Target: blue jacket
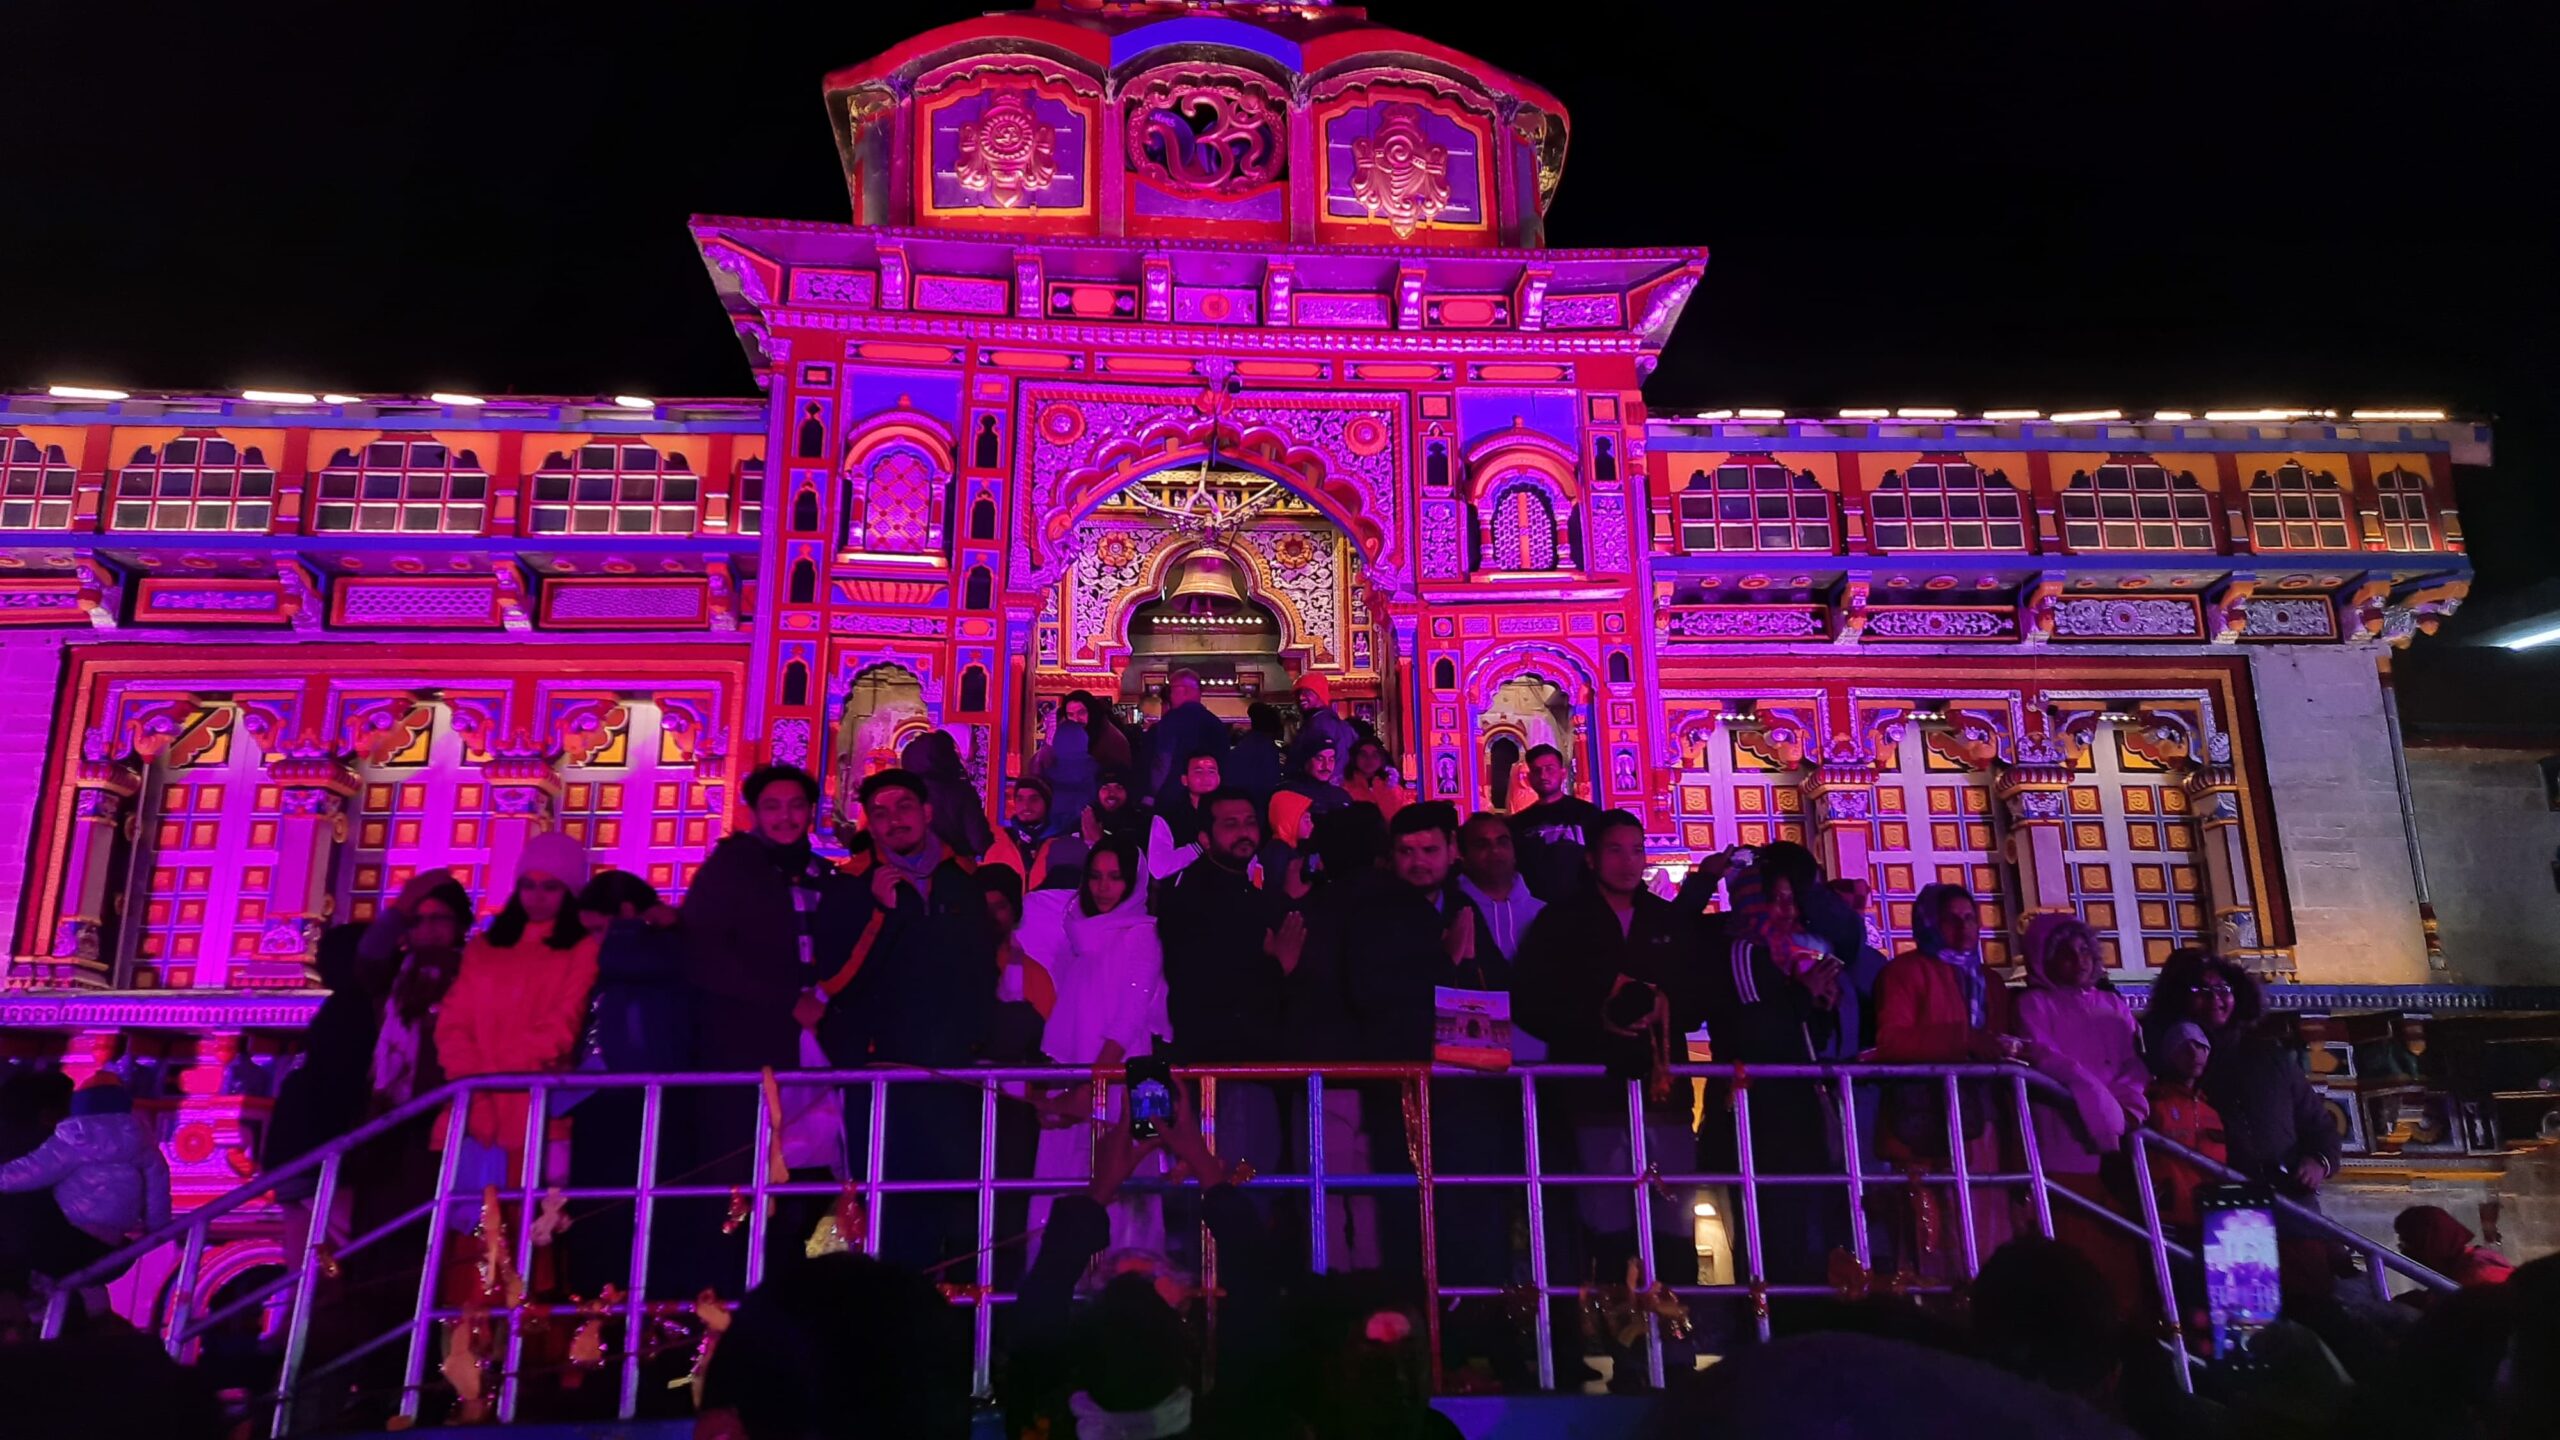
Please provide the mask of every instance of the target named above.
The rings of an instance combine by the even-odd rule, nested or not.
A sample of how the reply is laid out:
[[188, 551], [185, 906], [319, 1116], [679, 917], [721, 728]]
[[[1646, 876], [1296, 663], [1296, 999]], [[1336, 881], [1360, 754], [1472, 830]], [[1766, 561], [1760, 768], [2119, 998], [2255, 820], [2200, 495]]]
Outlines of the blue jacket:
[[154, 1130], [128, 1109], [121, 1112], [71, 1115], [57, 1125], [52, 1136], [38, 1149], [0, 1167], [0, 1194], [50, 1189], [66, 1220], [101, 1241], [115, 1246], [165, 1225], [170, 1217], [171, 1180]]

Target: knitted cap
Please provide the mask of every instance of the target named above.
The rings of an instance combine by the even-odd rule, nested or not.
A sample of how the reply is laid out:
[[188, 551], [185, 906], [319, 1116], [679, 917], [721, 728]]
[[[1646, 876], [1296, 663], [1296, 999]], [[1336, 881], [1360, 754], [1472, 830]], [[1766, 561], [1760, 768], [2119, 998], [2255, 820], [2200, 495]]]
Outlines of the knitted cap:
[[518, 880], [527, 874], [536, 873], [547, 875], [574, 891], [583, 886], [592, 875], [593, 864], [586, 848], [560, 831], [542, 833], [527, 841], [519, 857], [516, 873]]
[[112, 1070], [100, 1069], [83, 1082], [71, 1099], [69, 1113], [76, 1116], [108, 1114], [130, 1114], [134, 1108], [132, 1096], [119, 1075]]
[[1327, 705], [1331, 703], [1330, 684], [1328, 678], [1319, 673], [1309, 672], [1298, 677], [1297, 688], [1303, 702], [1309, 700], [1318, 705]]

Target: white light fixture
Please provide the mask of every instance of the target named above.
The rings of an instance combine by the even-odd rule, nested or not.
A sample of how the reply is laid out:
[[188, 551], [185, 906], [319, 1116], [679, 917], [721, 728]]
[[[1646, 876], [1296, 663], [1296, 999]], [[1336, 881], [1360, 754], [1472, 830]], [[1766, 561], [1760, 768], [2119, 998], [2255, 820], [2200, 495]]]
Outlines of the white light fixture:
[[1959, 413], [1956, 409], [1940, 407], [1907, 407], [1896, 410], [1897, 418], [1921, 420], [1935, 419], [1940, 420], [1957, 418]]
[[2245, 410], [2208, 410], [2205, 414], [2205, 420], [2212, 422], [2279, 422], [2303, 417], [2312, 412], [2297, 410], [2262, 408]]
[[2056, 412], [2049, 417], [2055, 424], [2075, 424], [2116, 421], [2122, 419], [2122, 414], [2118, 409]]
[[1891, 418], [1893, 411], [1889, 408], [1865, 407], [1863, 408], [1842, 408], [1837, 413], [1840, 418], [1856, 420], [1871, 420]]
[[110, 388], [57, 384], [49, 387], [47, 392], [52, 398], [107, 401], [120, 401], [130, 398], [129, 392]]
[[321, 396], [322, 402], [333, 405], [344, 405], [365, 403], [361, 397], [353, 395], [334, 392], [328, 392]]
[[1781, 420], [1786, 418], [1786, 413], [1783, 409], [1753, 408], [1741, 408], [1735, 412], [1739, 418], [1747, 420]]
[[2351, 412], [2351, 419], [2362, 422], [2385, 421], [2399, 421], [2428, 423], [2445, 421], [2448, 417], [2444, 410], [2410, 409], [2378, 409], [2374, 410], [2358, 410]]
[[614, 405], [623, 408], [655, 411], [656, 402], [650, 398], [633, 395], [622, 394], [612, 397]]
[[247, 401], [272, 404], [305, 405], [318, 403], [318, 396], [306, 392], [254, 389], [249, 389], [242, 392], [242, 398]]
[[2560, 625], [2552, 625], [2500, 642], [2503, 648], [2511, 650], [2523, 650], [2537, 648], [2560, 640]]
[[466, 407], [477, 407], [486, 404], [485, 400], [476, 396], [451, 392], [432, 392], [428, 398], [433, 402], [447, 406]]
[[2157, 422], [2170, 423], [2178, 423], [2192, 421], [2195, 417], [2192, 412], [2180, 410], [2163, 410], [2154, 413], [2153, 419]]
[[2043, 418], [2040, 411], [2029, 409], [1996, 409], [1983, 411], [1983, 418], [1988, 421], [2031, 421]]
[[1713, 422], [1731, 420], [1734, 416], [1735, 412], [1731, 410], [1716, 410], [1718, 411], [1700, 412], [1693, 417], [1695, 420]]

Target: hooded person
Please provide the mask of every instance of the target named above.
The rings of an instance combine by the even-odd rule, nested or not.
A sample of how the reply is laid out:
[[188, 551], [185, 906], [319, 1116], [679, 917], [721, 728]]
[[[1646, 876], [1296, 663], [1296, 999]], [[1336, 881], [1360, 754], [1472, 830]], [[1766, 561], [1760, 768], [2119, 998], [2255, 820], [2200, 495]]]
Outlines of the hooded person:
[[1267, 804], [1286, 775], [1283, 717], [1273, 705], [1257, 701], [1247, 707], [1248, 729], [1233, 741], [1221, 769], [1224, 783], [1251, 796], [1259, 804]]
[[923, 781], [929, 798], [933, 833], [952, 854], [973, 862], [984, 856], [995, 838], [985, 807], [952, 736], [944, 730], [931, 730], [910, 741], [901, 753], [899, 768]]
[[[1961, 885], [1942, 882], [1923, 887], [1912, 904], [1912, 947], [1887, 965], [1877, 981], [1876, 1060], [1890, 1064], [1975, 1063], [2021, 1058], [2028, 1048], [2016, 1038], [2010, 990], [1980, 955], [1981, 920], [1974, 896]], [[1880, 1151], [1898, 1165], [1926, 1169], [1949, 1163], [1951, 1140], [1945, 1088], [1932, 1080], [1894, 1085], [1885, 1096]], [[1960, 1118], [1953, 1128], [1961, 1135], [1970, 1169], [1975, 1174], [1997, 1173], [2002, 1138], [1994, 1117], [2007, 1093], [1994, 1094], [1986, 1081], [1962, 1084]], [[2010, 1235], [2009, 1192], [1998, 1186], [1974, 1186], [1971, 1200], [1978, 1248], [1986, 1254]], [[1925, 1264], [1925, 1208], [1915, 1201], [1907, 1214], [1909, 1253]], [[1958, 1226], [1937, 1226], [1942, 1237], [1956, 1235]]]
[[[2400, 1253], [2464, 1287], [2505, 1284], [2515, 1267], [2498, 1252], [2475, 1243], [2475, 1234], [2445, 1209], [2430, 1204], [2405, 1208], [2393, 1220]], [[2422, 1287], [2401, 1296], [2403, 1302], [2423, 1307], [2435, 1293]]]
[[1332, 736], [1321, 731], [1302, 730], [1289, 751], [1289, 773], [1271, 797], [1268, 809], [1269, 834], [1274, 843], [1292, 849], [1302, 848], [1315, 820], [1353, 804], [1352, 797], [1336, 783], [1348, 751], [1338, 746]]
[[[437, 1014], [434, 1043], [448, 1079], [566, 1070], [573, 1061], [597, 975], [600, 937], [587, 931], [575, 906], [576, 895], [592, 874], [587, 848], [556, 830], [537, 835], [523, 845], [507, 904], [464, 952], [460, 972]], [[466, 1169], [504, 1156], [506, 1182], [522, 1183], [530, 1099], [527, 1092], [480, 1092], [473, 1097], [465, 1131], [476, 1150], [465, 1158]], [[566, 1118], [553, 1118], [548, 1137], [566, 1138]], [[466, 1176], [466, 1189], [490, 1182], [485, 1174]], [[440, 1147], [447, 1132], [441, 1124], [433, 1134]]]
[[1320, 673], [1310, 672], [1299, 677], [1297, 693], [1302, 708], [1298, 736], [1301, 744], [1311, 735], [1326, 739], [1338, 753], [1346, 771], [1360, 732], [1333, 704], [1329, 678]]
[[1093, 803], [1103, 765], [1093, 749], [1093, 737], [1098, 733], [1097, 722], [1075, 718], [1093, 714], [1089, 695], [1081, 702], [1072, 695], [1059, 707], [1050, 737], [1034, 755], [1030, 772], [1049, 788], [1048, 828], [1041, 836], [1075, 833], [1084, 810]]
[[0, 1193], [15, 1194], [49, 1190], [67, 1226], [57, 1229], [42, 1252], [23, 1256], [32, 1270], [59, 1280], [99, 1261], [127, 1243], [168, 1224], [172, 1183], [155, 1129], [135, 1115], [132, 1095], [113, 1071], [101, 1070], [92, 1075], [71, 1097], [68, 1114], [37, 1149], [0, 1166]]
[[[2032, 1111], [2042, 1167], [2049, 1179], [2100, 1205], [2109, 1199], [2100, 1169], [2120, 1153], [2125, 1134], [2141, 1125], [2149, 1110], [2150, 1072], [2142, 1057], [2137, 1019], [2119, 995], [2100, 987], [2102, 960], [2097, 936], [2086, 924], [2066, 914], [2044, 913], [2031, 918], [2023, 943], [2027, 986], [2015, 999], [2014, 1024], [2034, 1067], [2070, 1092], [2068, 1105], [2040, 1099]], [[2126, 1314], [2141, 1302], [2141, 1257], [2111, 1228], [2075, 1206], [2055, 1208], [2056, 1237], [2074, 1246], [2105, 1274], [2111, 1293]]]
[[1194, 756], [1205, 752], [1223, 763], [1229, 744], [1228, 726], [1201, 700], [1202, 680], [1197, 672], [1186, 668], [1174, 671], [1168, 681], [1163, 713], [1150, 734], [1150, 792], [1155, 795], [1159, 811], [1180, 801], [1184, 768]]

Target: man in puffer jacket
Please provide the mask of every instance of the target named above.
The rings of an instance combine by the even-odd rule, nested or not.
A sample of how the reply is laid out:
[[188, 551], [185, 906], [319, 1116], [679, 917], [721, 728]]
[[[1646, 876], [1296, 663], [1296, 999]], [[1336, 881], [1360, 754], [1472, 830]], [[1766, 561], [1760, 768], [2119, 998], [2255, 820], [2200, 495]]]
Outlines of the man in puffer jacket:
[[69, 1113], [42, 1147], [0, 1167], [0, 1193], [20, 1193], [50, 1188], [64, 1217], [74, 1229], [63, 1231], [49, 1254], [29, 1256], [32, 1268], [59, 1280], [111, 1253], [129, 1240], [164, 1226], [170, 1218], [170, 1175], [155, 1133], [134, 1115], [132, 1097], [116, 1075], [101, 1070], [72, 1096]]

